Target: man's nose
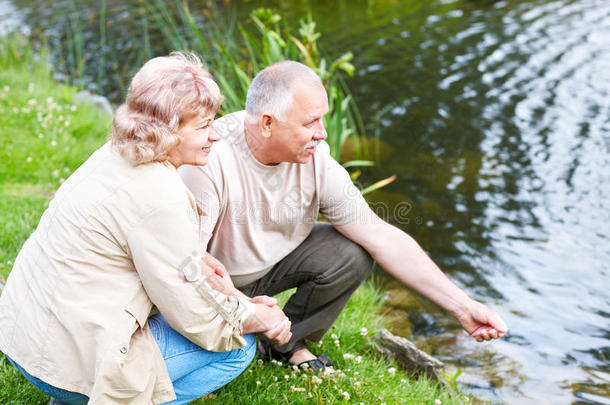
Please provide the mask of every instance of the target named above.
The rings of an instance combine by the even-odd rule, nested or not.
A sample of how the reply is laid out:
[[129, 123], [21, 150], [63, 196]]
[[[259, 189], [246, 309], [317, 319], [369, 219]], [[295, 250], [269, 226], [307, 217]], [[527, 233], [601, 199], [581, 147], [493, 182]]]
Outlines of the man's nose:
[[314, 140], [323, 140], [327, 138], [327, 133], [325, 129], [324, 125], [322, 121], [320, 121], [320, 122], [317, 129], [316, 130], [313, 137]]

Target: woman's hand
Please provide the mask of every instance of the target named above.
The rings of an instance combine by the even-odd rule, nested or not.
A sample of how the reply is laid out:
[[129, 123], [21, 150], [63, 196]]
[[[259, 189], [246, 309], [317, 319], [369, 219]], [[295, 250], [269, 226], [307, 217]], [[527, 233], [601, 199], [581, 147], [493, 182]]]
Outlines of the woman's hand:
[[291, 323], [280, 308], [276, 305], [270, 306], [266, 304], [256, 304], [256, 313], [249, 318], [245, 323], [243, 327], [243, 333], [260, 333], [269, 341], [277, 345], [287, 344], [292, 336], [290, 329]]

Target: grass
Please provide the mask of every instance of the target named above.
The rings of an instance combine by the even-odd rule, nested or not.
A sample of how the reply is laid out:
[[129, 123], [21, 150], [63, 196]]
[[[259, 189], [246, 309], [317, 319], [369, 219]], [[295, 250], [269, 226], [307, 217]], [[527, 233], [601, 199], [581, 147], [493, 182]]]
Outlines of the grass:
[[[0, 152], [0, 223], [0, 279], [6, 279], [21, 245], [35, 228], [54, 191], [91, 153], [105, 142], [110, 129], [110, 118], [89, 105], [74, 104], [76, 88], [57, 84], [51, 77], [44, 54], [35, 56], [25, 39], [18, 37], [0, 38], [0, 138], [3, 146]], [[393, 363], [380, 358], [373, 349], [372, 336], [383, 322], [378, 314], [381, 306], [380, 294], [370, 280], [357, 290], [331, 331], [314, 350], [319, 353], [327, 353], [340, 371], [330, 377], [320, 379], [309, 374], [278, 365], [254, 361], [242, 375], [225, 387], [217, 391], [214, 398], [194, 403], [240, 404], [246, 402], [254, 404], [285, 403], [389, 403], [434, 404], [437, 399], [443, 404], [468, 402], [469, 398], [445, 389], [439, 389], [431, 382], [423, 378], [413, 379]], [[0, 404], [47, 404], [48, 398], [27, 381], [0, 352]]]

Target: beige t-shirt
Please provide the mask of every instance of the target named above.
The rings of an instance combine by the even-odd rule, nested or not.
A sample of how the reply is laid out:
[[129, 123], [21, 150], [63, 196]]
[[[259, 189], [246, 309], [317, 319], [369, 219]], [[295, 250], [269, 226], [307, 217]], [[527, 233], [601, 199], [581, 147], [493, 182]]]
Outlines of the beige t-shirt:
[[245, 140], [244, 127], [245, 111], [240, 111], [223, 117], [215, 121], [214, 125], [222, 139], [213, 145], [207, 166], [184, 166], [179, 169], [179, 174], [207, 215], [202, 218], [202, 242], [209, 252], [223, 263], [229, 272], [236, 286], [243, 286], [264, 276], [271, 268], [299, 245], [310, 233], [320, 213], [333, 225], [347, 224], [367, 215], [369, 208], [361, 193], [353, 184], [346, 170], [330, 156], [328, 143], [321, 142], [311, 160], [305, 164], [283, 162], [273, 166], [263, 165], [253, 156]]

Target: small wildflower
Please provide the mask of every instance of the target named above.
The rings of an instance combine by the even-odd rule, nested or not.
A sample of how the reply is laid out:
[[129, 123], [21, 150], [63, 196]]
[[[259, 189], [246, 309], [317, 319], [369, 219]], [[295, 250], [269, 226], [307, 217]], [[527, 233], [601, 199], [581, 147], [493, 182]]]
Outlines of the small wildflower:
[[348, 392], [344, 391], [343, 390], [342, 394], [345, 400], [350, 400], [350, 396]]
[[301, 387], [290, 386], [290, 390], [293, 392], [305, 392], [306, 390], [305, 388]]
[[287, 382], [290, 378], [291, 377], [287, 374], [286, 375], [285, 373], [284, 378]]
[[277, 376], [273, 376], [273, 381], [278, 381], [278, 377]]
[[362, 360], [362, 356], [358, 356], [354, 359], [355, 361], [355, 362], [359, 364], [359, 362], [360, 364]]
[[77, 109], [78, 108], [74, 105], [73, 104], [70, 108], [70, 111], [75, 112]]
[[307, 399], [312, 399], [313, 397], [311, 392], [308, 392], [307, 395]]
[[353, 354], [349, 353], [344, 353], [343, 358], [347, 360], [350, 360], [355, 358], [355, 356]]
[[58, 118], [59, 121], [63, 121], [65, 117], [62, 115], [61, 114]]
[[56, 140], [52, 140], [50, 145], [53, 147], [55, 147], [57, 144]]
[[251, 369], [247, 371], [249, 372], [247, 373], [252, 374], [252, 370]]
[[435, 398], [434, 404], [437, 405], [441, 405], [441, 400], [437, 398], [436, 400]]
[[368, 329], [365, 327], [364, 327], [360, 329], [360, 335], [365, 336], [368, 334]]
[[33, 106], [38, 102], [34, 99], [31, 99], [29, 101], [28, 99], [28, 104], [29, 106]]
[[261, 385], [261, 381], [257, 380], [256, 383], [257, 387], [259, 385]]
[[359, 376], [359, 372], [357, 370], [354, 374], [355, 376]]
[[404, 384], [407, 383], [406, 379], [401, 379], [400, 382]]
[[67, 128], [69, 126], [71, 122], [68, 120], [66, 120], [64, 124]]
[[57, 177], [59, 176], [59, 172], [57, 169], [52, 172], [53, 177]]
[[32, 162], [32, 157], [30, 156], [26, 158], [26, 162], [28, 163]]
[[339, 337], [334, 333], [332, 334], [331, 335], [332, 340], [333, 339], [337, 339]]
[[340, 345], [340, 343], [338, 339], [337, 338], [334, 342], [335, 346], [339, 347]]
[[19, 109], [15, 107], [12, 109], [13, 113], [17, 114], [18, 112], [19, 114]]
[[300, 368], [303, 370], [307, 370], [309, 367], [307, 363], [304, 363], [300, 365]]
[[52, 97], [48, 97], [46, 100], [48, 104], [52, 104], [54, 100], [53, 99]]
[[388, 374], [391, 376], [389, 377], [394, 377], [396, 372], [396, 369], [392, 367], [388, 369]]
[[356, 389], [358, 389], [359, 388], [361, 383], [359, 382], [361, 381], [355, 381], [353, 384]]
[[314, 384], [318, 384], [322, 381], [319, 377], [315, 376], [313, 376], [312, 379], [312, 383]]

